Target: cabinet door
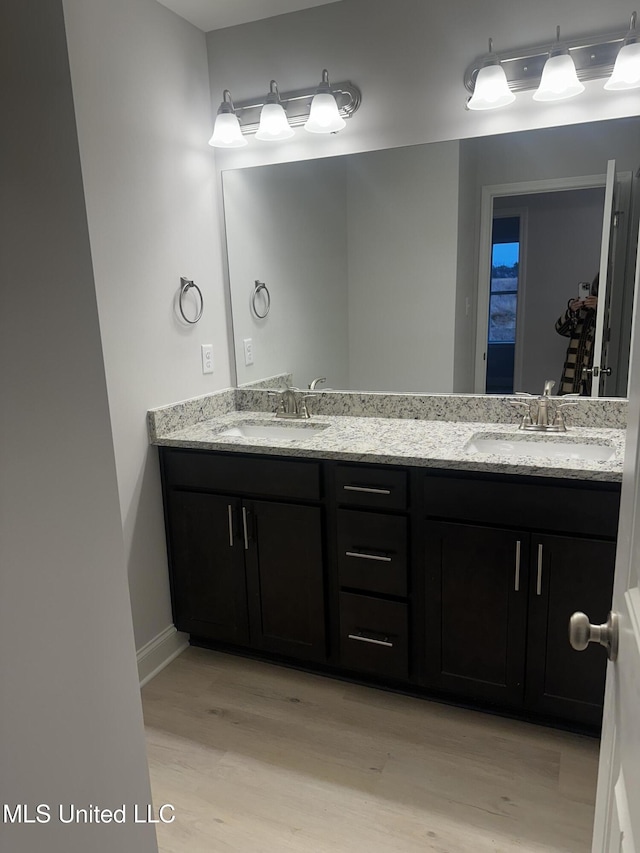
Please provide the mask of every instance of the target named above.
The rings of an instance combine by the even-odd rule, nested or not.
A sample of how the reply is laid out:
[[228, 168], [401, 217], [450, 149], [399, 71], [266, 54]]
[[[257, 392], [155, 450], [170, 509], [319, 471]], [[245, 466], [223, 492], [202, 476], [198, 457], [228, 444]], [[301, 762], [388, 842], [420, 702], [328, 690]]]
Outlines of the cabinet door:
[[582, 611], [588, 614], [592, 623], [605, 622], [611, 605], [615, 556], [615, 543], [558, 536], [533, 536], [532, 540], [529, 631], [528, 635], [526, 704], [531, 710], [598, 727], [601, 721], [606, 669], [606, 653], [601, 647], [590, 645], [584, 652], [578, 653], [571, 648], [568, 637], [569, 618], [574, 611]]
[[321, 508], [317, 507], [245, 500], [243, 507], [246, 519], [248, 548], [246, 554], [252, 646], [294, 657], [320, 661], [326, 660], [322, 518]]
[[524, 678], [527, 602], [527, 571], [528, 535], [504, 530], [459, 524], [429, 522], [425, 524], [426, 550], [426, 681], [428, 685], [459, 695], [515, 706], [522, 703]]
[[238, 501], [208, 494], [179, 491], [169, 491], [167, 518], [174, 618], [177, 629], [200, 637], [245, 644], [249, 639], [245, 570], [242, 543], [237, 534]]

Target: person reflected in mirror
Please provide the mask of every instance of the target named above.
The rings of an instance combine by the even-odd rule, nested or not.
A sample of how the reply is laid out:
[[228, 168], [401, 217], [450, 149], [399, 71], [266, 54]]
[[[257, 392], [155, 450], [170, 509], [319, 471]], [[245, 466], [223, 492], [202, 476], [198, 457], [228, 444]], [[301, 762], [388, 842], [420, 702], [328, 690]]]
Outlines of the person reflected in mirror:
[[570, 339], [568, 345], [558, 391], [558, 395], [571, 394], [591, 396], [592, 375], [586, 371], [592, 368], [598, 296], [599, 273], [591, 283], [588, 295], [583, 298], [569, 300], [565, 313], [556, 321], [555, 328], [557, 333]]

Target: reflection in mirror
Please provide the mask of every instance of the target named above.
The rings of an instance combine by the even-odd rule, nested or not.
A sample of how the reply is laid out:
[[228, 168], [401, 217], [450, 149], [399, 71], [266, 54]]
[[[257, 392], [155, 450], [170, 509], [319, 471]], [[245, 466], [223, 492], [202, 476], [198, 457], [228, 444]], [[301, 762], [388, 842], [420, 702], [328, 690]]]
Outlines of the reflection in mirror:
[[[223, 191], [238, 385], [257, 382], [273, 375], [292, 374], [295, 386], [306, 387], [318, 376], [327, 377], [326, 388], [384, 392], [465, 393], [503, 390], [505, 360], [508, 364], [506, 389], [540, 393], [545, 379], [554, 378], [559, 386], [568, 341], [557, 334], [554, 324], [578, 292], [579, 281], [591, 281], [601, 267], [606, 162], [615, 158], [617, 189], [611, 239], [606, 243], [604, 266], [610, 280], [610, 301], [602, 309], [605, 356], [612, 372], [600, 394], [626, 396], [638, 211], [638, 167], [640, 163], [640, 119], [633, 118], [372, 152], [223, 172]], [[258, 319], [250, 304], [256, 280], [266, 283], [272, 296], [269, 317]], [[487, 352], [500, 339], [512, 349], [487, 381]], [[498, 318], [490, 303], [509, 307], [512, 319]], [[491, 276], [491, 252], [502, 270]], [[251, 340], [252, 364], [246, 356], [246, 340]]]

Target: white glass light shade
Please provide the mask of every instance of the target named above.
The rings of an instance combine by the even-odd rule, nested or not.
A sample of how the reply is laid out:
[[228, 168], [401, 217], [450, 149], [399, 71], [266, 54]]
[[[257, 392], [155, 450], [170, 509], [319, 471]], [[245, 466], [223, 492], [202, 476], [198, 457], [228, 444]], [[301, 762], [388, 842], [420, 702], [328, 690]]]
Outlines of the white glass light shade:
[[487, 110], [497, 108], [512, 103], [515, 99], [515, 95], [509, 88], [504, 70], [498, 63], [481, 68], [477, 75], [473, 94], [466, 107], [471, 110]]
[[537, 101], [555, 101], [570, 98], [584, 91], [584, 85], [578, 80], [575, 65], [571, 56], [566, 53], [550, 56], [544, 66], [539, 87], [532, 97]]
[[285, 110], [280, 103], [266, 103], [261, 110], [260, 124], [255, 138], [264, 141], [275, 141], [287, 139], [294, 135], [294, 131], [289, 125]]
[[345, 127], [346, 123], [340, 115], [335, 97], [330, 93], [319, 93], [314, 96], [312, 101], [309, 118], [304, 126], [305, 130], [312, 133], [330, 133], [339, 131]]
[[216, 116], [213, 133], [208, 145], [223, 148], [237, 148], [247, 146], [247, 140], [242, 134], [237, 116], [232, 112], [220, 113]]
[[608, 90], [621, 90], [632, 89], [640, 87], [640, 42], [635, 42], [623, 46], [618, 54], [612, 75], [603, 87]]

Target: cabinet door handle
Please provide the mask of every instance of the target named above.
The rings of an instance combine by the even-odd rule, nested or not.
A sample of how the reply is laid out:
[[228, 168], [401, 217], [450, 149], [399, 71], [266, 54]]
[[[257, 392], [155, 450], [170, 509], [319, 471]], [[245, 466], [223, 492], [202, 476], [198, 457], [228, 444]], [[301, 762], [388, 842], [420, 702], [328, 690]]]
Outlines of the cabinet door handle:
[[366, 487], [362, 486], [350, 485], [343, 485], [343, 490], [374, 494], [389, 495], [391, 494], [391, 490], [382, 488]]
[[517, 539], [516, 544], [515, 571], [515, 575], [514, 588], [517, 593], [520, 588], [520, 579], [521, 557], [521, 541]]
[[233, 516], [233, 509], [231, 505], [228, 505], [228, 518], [229, 538], [229, 542], [230, 548], [234, 546]]
[[537, 575], [536, 592], [536, 596], [541, 596], [542, 592], [542, 583], [543, 561], [543, 544], [539, 544], [538, 547]]
[[380, 640], [373, 638], [364, 636], [360, 634], [348, 634], [349, 639], [367, 643], [379, 645], [387, 647], [393, 647], [393, 643], [387, 640]]
[[388, 556], [371, 554], [367, 553], [350, 551], [346, 551], [345, 554], [349, 557], [362, 559], [367, 560], [379, 561], [386, 562], [392, 562], [392, 558]]
[[242, 510], [243, 524], [244, 544], [245, 550], [249, 549], [248, 527], [247, 520], [247, 510], [243, 505]]

